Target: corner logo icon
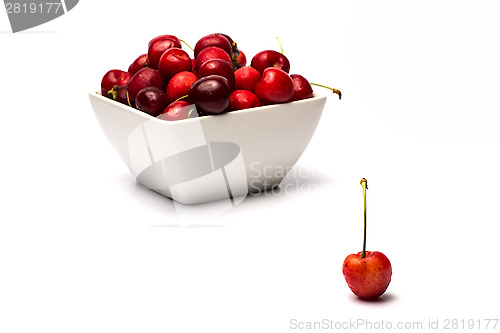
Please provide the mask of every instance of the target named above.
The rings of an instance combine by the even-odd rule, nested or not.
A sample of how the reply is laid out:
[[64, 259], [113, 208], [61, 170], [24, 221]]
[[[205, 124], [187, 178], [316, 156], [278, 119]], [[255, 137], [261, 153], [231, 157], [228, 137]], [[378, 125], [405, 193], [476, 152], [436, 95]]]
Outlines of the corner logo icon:
[[26, 0], [4, 0], [5, 7], [13, 33], [25, 30], [45, 23], [65, 14], [76, 6], [79, 0]]

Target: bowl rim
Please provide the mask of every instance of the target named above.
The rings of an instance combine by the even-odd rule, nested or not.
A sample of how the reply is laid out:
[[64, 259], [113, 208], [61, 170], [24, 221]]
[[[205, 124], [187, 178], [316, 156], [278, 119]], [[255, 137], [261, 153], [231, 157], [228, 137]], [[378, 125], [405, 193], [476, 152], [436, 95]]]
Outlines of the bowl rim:
[[[271, 110], [286, 105], [306, 104], [313, 101], [326, 100], [327, 95], [323, 93], [320, 94], [313, 91], [313, 97], [290, 102], [266, 105], [228, 112], [215, 115], [210, 115], [188, 119], [183, 119], [182, 122], [195, 121], [205, 118], [209, 119], [215, 117], [219, 118], [222, 117], [229, 117], [241, 114], [250, 113], [263, 110]], [[131, 112], [136, 115], [152, 121], [157, 121], [163, 124], [172, 126], [180, 122], [178, 121], [169, 121], [158, 118], [124, 104], [115, 101], [102, 95], [99, 91], [94, 91], [89, 93], [90, 96], [104, 102], [109, 103], [126, 111]]]

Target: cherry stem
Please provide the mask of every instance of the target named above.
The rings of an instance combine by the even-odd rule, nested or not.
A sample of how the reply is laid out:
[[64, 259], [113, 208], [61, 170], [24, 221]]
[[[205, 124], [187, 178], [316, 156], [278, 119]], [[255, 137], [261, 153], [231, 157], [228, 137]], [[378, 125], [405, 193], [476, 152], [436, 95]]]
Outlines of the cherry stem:
[[186, 45], [194, 52], [194, 50], [189, 44], [184, 41], [185, 40], [180, 39], [180, 41], [184, 43]]
[[113, 86], [111, 90], [108, 91], [108, 95], [110, 95], [111, 94], [114, 101], [115, 99], [115, 102], [118, 94], [119, 88], [119, 87], [120, 86], [117, 85]]
[[190, 119], [191, 115], [194, 110], [194, 108], [192, 108], [189, 112], [187, 118], [188, 119]]
[[276, 37], [276, 39], [277, 39], [280, 46], [281, 53], [283, 54], [283, 48], [281, 43], [279, 37]]
[[341, 91], [337, 89], [326, 86], [319, 84], [315, 83], [311, 83], [309, 84], [325, 88], [330, 90], [334, 93], [338, 94], [339, 98], [340, 101], [341, 97]]
[[188, 97], [190, 95], [185, 95], [180, 97], [173, 102], [175, 102]]
[[366, 190], [368, 189], [367, 185], [367, 181], [364, 177], [360, 182], [360, 183], [362, 186], [363, 191], [364, 207], [364, 233], [363, 246], [362, 257], [360, 258], [365, 258], [366, 256], [366, 233], [367, 229], [366, 216]]
[[132, 107], [130, 100], [128, 88], [127, 88], [126, 92], [126, 96], [127, 100], [129, 106]]

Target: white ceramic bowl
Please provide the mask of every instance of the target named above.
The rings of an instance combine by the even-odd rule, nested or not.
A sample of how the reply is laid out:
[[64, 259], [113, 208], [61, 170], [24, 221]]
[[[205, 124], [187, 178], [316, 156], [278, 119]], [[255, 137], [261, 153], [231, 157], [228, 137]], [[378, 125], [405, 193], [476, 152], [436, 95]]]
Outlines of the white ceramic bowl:
[[178, 121], [167, 121], [156, 118], [137, 110], [104, 97], [97, 93], [89, 93], [90, 101], [101, 127], [109, 140], [131, 171], [137, 182], [152, 190], [183, 204], [195, 204], [231, 198], [241, 198], [250, 193], [256, 193], [276, 187], [294, 165], [306, 148], [315, 131], [325, 105], [326, 99], [324, 95], [298, 101], [231, 112], [219, 115], [202, 117]]

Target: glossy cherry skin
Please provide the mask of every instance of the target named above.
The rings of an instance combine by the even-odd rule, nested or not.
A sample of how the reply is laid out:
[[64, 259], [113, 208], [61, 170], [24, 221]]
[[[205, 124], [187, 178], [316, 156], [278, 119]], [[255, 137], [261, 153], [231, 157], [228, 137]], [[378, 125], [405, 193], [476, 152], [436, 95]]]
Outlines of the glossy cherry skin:
[[132, 75], [133, 75], [138, 71], [143, 68], [147, 67], [147, 54], [142, 54], [136, 59], [135, 59], [133, 63], [129, 66], [128, 71]]
[[290, 69], [290, 65], [289, 61], [285, 55], [276, 51], [272, 50], [266, 50], [258, 53], [253, 57], [251, 62], [251, 66], [255, 68], [262, 73], [266, 68], [271, 67], [277, 68], [281, 69], [287, 73], [289, 73]]
[[235, 84], [235, 75], [233, 69], [233, 67], [231, 63], [224, 60], [218, 59], [211, 59], [204, 62], [198, 70], [198, 77], [201, 78], [210, 75], [220, 75], [224, 77], [228, 80], [229, 87], [231, 91], [234, 90]]
[[126, 84], [131, 80], [132, 76], [129, 72], [121, 71], [123, 70], [114, 69], [107, 72], [103, 77], [101, 81], [101, 95], [112, 99], [112, 94], [108, 93], [113, 89], [114, 86], [120, 86]]
[[147, 87], [155, 87], [161, 90], [165, 89], [165, 83], [163, 77], [159, 71], [148, 67], [147, 67], [138, 71], [129, 81], [128, 86], [129, 99], [132, 106], [135, 107], [135, 101], [136, 97], [140, 90]]
[[166, 35], [160, 35], [152, 39], [148, 44], [148, 48], [152, 46], [151, 45], [161, 40], [169, 39], [174, 41], [174, 47], [181, 48], [181, 42], [176, 36], [172, 35], [164, 34]]
[[194, 73], [186, 71], [184, 71], [174, 75], [170, 80], [167, 85], [166, 92], [168, 98], [170, 102], [174, 101], [180, 98], [189, 94], [189, 90], [193, 83], [197, 81], [198, 77]]
[[239, 68], [245, 66], [246, 66], [247, 60], [245, 54], [240, 50], [238, 55], [237, 58], [236, 63], [237, 61], [237, 67]]
[[164, 52], [160, 58], [159, 62], [158, 69], [164, 78], [165, 82], [167, 82], [176, 74], [183, 71], [192, 71], [192, 61], [188, 54], [183, 50], [179, 48], [170, 48]]
[[185, 101], [174, 101], [166, 107], [162, 113], [157, 117], [163, 120], [171, 121], [187, 119], [196, 118], [199, 116], [196, 110], [196, 106], [195, 105]]
[[215, 46], [220, 48], [226, 51], [230, 56], [232, 52], [232, 47], [231, 42], [222, 34], [218, 33], [214, 33], [203, 37], [199, 39], [194, 48], [194, 55], [196, 59], [201, 50], [210, 46]]
[[342, 272], [349, 287], [355, 295], [362, 299], [374, 299], [382, 295], [386, 290], [390, 284], [392, 273], [392, 267], [390, 261], [383, 253], [376, 251], [366, 251], [366, 256], [362, 259], [362, 252], [355, 254], [351, 254], [346, 257], [343, 264]]
[[141, 90], [137, 95], [135, 101], [137, 109], [142, 111], [150, 115], [155, 117], [159, 115], [164, 110], [168, 103], [168, 100], [165, 92], [155, 87], [146, 87]]
[[196, 58], [196, 68], [199, 69], [203, 64], [205, 62], [211, 59], [221, 59], [231, 63], [231, 59], [228, 53], [224, 50], [218, 47], [214, 46], [210, 46], [206, 48], [202, 49]]
[[162, 55], [167, 49], [174, 48], [181, 48], [181, 45], [178, 39], [174, 39], [166, 37], [157, 39], [157, 40], [149, 43], [147, 58], [148, 66], [154, 69], [158, 69], [159, 61]]
[[245, 66], [238, 69], [234, 72], [235, 80], [235, 89], [240, 89], [249, 91], [254, 92], [255, 85], [261, 78], [261, 73], [254, 68], [250, 66]]
[[227, 79], [219, 75], [211, 75], [201, 78], [192, 85], [189, 92], [189, 100], [196, 104], [198, 111], [208, 115], [220, 114], [225, 111], [229, 103], [230, 91]]
[[264, 104], [271, 104], [288, 102], [293, 95], [294, 87], [291, 77], [284, 71], [278, 68], [271, 67], [264, 69], [261, 80], [259, 80], [255, 86], [255, 93], [259, 99]]
[[241, 110], [261, 106], [260, 102], [256, 95], [252, 92], [247, 90], [234, 90], [230, 95], [230, 100], [228, 108], [229, 111]]
[[294, 101], [313, 97], [314, 93], [311, 85], [307, 79], [301, 75], [297, 74], [291, 74], [290, 76], [292, 79], [294, 85], [294, 89], [292, 97], [289, 101]]

